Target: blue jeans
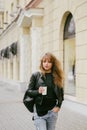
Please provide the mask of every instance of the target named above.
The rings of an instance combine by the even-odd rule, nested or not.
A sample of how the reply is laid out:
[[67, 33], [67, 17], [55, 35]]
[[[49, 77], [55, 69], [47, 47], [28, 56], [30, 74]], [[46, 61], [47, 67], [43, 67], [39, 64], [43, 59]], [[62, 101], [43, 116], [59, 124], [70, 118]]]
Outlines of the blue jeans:
[[56, 113], [51, 110], [49, 111], [48, 112], [46, 115], [42, 116], [38, 116], [36, 112], [34, 114], [34, 123], [36, 127], [36, 130], [55, 130], [56, 120], [57, 122], [58, 113]]

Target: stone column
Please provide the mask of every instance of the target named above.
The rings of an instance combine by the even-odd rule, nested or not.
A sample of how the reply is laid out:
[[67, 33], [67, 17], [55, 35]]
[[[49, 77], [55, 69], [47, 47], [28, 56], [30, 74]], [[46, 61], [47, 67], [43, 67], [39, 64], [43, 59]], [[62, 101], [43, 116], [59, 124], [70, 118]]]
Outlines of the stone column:
[[2, 79], [3, 71], [3, 63], [1, 58], [0, 60], [0, 76]]
[[39, 69], [40, 59], [41, 51], [42, 37], [42, 28], [40, 27], [32, 27], [31, 30], [31, 34], [32, 48], [31, 46], [32, 52], [32, 72], [34, 72], [38, 70]]
[[8, 67], [7, 66], [8, 70], [7, 68], [8, 79], [11, 79], [11, 63], [9, 62], [11, 62], [9, 58], [8, 61], [7, 65]]
[[18, 80], [19, 76], [19, 68], [17, 58], [18, 57], [14, 56], [13, 61], [13, 80]]
[[10, 79], [13, 79], [13, 61], [11, 61], [10, 64]]
[[2, 59], [2, 77], [4, 77], [4, 59]]
[[26, 33], [23, 31], [23, 33], [20, 38], [20, 81], [22, 82], [26, 82], [30, 79], [29, 78], [31, 71], [31, 43], [29, 33], [30, 32]]
[[7, 59], [5, 59], [3, 60], [4, 64], [4, 78], [8, 77], [7, 76]]

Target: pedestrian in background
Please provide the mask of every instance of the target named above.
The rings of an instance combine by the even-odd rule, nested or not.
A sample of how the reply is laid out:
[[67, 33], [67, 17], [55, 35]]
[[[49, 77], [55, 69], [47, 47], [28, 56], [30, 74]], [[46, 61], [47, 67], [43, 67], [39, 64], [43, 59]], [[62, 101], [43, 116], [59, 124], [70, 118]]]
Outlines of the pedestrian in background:
[[42, 57], [40, 65], [40, 71], [38, 72], [33, 73], [30, 79], [30, 81], [28, 87], [28, 96], [33, 98], [34, 100], [34, 112], [33, 110], [34, 123], [36, 127], [36, 130], [55, 130], [56, 123], [58, 115], [58, 113], [61, 107], [62, 103], [63, 99], [64, 101], [63, 84], [63, 79], [64, 77], [63, 72], [61, 67], [60, 62], [53, 54], [49, 53], [44, 53], [46, 54]]

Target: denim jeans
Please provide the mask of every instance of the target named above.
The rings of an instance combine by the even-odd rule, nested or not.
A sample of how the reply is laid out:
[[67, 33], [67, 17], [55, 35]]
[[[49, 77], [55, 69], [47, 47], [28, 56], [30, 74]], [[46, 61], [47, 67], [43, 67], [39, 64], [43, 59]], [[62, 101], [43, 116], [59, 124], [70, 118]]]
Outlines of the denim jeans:
[[56, 113], [51, 110], [49, 111], [48, 112], [46, 115], [42, 116], [38, 116], [36, 112], [34, 114], [34, 123], [36, 127], [36, 130], [55, 130], [56, 120], [57, 122], [58, 113]]

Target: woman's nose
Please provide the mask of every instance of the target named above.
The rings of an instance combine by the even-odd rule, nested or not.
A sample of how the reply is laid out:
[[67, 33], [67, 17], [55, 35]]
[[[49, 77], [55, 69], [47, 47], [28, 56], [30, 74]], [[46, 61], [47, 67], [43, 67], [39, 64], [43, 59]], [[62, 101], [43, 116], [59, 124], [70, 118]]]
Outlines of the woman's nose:
[[45, 63], [48, 64], [48, 62]]

